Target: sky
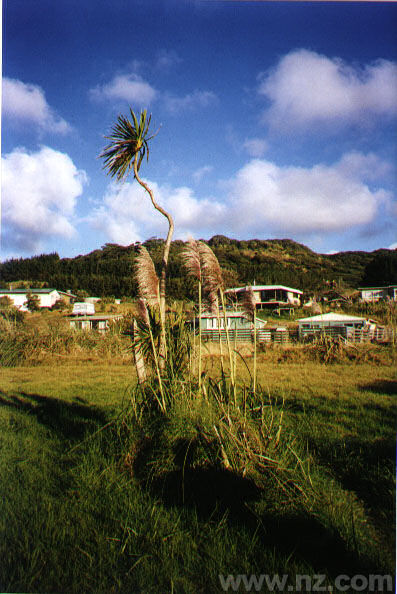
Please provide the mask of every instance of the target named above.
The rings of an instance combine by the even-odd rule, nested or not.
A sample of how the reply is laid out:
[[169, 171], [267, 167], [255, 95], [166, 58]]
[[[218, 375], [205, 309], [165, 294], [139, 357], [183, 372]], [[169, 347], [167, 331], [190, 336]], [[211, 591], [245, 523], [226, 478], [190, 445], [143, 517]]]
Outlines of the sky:
[[293, 239], [320, 253], [397, 247], [397, 36], [397, 3], [388, 2], [283, 2], [195, 0], [14, 0], [3, 3], [3, 30], [1, 260], [57, 251], [61, 257], [76, 257], [111, 243], [124, 245], [166, 235], [167, 224], [132, 175], [119, 184], [108, 175], [99, 156], [119, 115], [146, 109], [152, 114], [151, 129], [158, 134], [150, 141], [149, 161], [143, 163], [140, 172], [162, 207], [171, 213], [175, 221], [175, 239], [208, 239], [217, 233], [236, 239]]

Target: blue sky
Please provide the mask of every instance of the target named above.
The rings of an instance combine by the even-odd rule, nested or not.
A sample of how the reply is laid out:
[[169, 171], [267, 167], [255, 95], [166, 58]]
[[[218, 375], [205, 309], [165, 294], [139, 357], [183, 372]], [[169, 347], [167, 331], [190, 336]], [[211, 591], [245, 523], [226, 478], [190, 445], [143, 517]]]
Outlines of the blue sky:
[[132, 177], [120, 186], [108, 177], [98, 156], [119, 113], [146, 108], [152, 113], [153, 131], [162, 126], [151, 144], [150, 162], [142, 164], [141, 174], [155, 192], [157, 200], [175, 217], [175, 238], [209, 238], [216, 233], [239, 239], [292, 238], [321, 253], [397, 246], [396, 156], [397, 82], [397, 3], [264, 2], [157, 0], [37, 0], [4, 2], [3, 15], [2, 221], [1, 258], [22, 257], [55, 251], [68, 258], [97, 249], [108, 241], [125, 245], [154, 236], [165, 237], [166, 225]]

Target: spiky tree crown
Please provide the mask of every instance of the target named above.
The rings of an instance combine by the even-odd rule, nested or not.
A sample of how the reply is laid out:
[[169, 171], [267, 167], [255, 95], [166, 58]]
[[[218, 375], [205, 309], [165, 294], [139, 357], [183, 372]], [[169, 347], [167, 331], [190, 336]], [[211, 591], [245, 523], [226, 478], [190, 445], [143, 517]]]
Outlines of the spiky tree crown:
[[131, 121], [123, 115], [119, 115], [110, 135], [105, 137], [109, 142], [100, 155], [104, 160], [104, 164], [103, 168], [107, 170], [110, 175], [120, 181], [127, 176], [136, 162], [138, 172], [145, 154], [149, 159], [149, 148], [148, 143], [158, 132], [148, 137], [151, 119], [151, 115], [147, 116], [147, 109], [142, 111], [138, 119], [130, 107]]

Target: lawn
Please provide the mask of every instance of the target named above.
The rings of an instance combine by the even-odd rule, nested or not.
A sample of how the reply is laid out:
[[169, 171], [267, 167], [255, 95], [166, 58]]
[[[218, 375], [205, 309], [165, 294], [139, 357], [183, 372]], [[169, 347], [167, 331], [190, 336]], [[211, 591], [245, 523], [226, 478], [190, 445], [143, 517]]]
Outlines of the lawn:
[[[283, 410], [282, 433], [286, 443], [294, 443], [308, 479], [302, 483], [306, 498], [292, 499], [273, 487], [207, 465], [187, 471], [180, 492], [176, 492], [177, 476], [172, 468], [163, 482], [142, 480], [137, 467], [129, 463], [142, 438], [131, 419], [130, 404], [136, 377], [131, 365], [92, 361], [3, 368], [0, 383], [0, 489], [1, 493], [0, 538], [0, 589], [9, 592], [221, 592], [219, 574], [324, 574], [331, 585], [337, 575], [394, 574], [394, 466], [396, 377], [393, 366], [349, 363], [325, 365], [313, 361], [276, 363], [261, 356], [257, 366], [263, 401], [269, 400], [276, 411]], [[206, 357], [206, 373], [218, 375], [218, 359]], [[245, 366], [241, 361], [240, 378]]]

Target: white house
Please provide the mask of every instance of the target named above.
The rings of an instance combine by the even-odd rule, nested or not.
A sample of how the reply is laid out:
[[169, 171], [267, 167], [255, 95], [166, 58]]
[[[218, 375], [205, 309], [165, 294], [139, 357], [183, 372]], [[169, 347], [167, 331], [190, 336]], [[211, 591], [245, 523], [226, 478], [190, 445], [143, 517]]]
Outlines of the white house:
[[76, 296], [68, 292], [59, 291], [52, 288], [32, 289], [34, 288], [28, 289], [24, 288], [22, 289], [9, 289], [11, 290], [0, 289], [0, 297], [7, 297], [12, 300], [14, 306], [23, 311], [27, 311], [26, 303], [28, 294], [38, 297], [38, 305], [42, 308], [51, 308], [58, 301], [63, 299], [68, 302], [76, 298]]
[[93, 315], [75, 316], [67, 318], [69, 322], [71, 328], [78, 330], [95, 330], [101, 333], [105, 332], [110, 328], [111, 324], [121, 319], [123, 315], [99, 314], [95, 314]]
[[[301, 303], [301, 299], [302, 291], [282, 285], [252, 285], [251, 288], [252, 288], [257, 308], [269, 307], [274, 308], [299, 306]], [[243, 300], [245, 293], [250, 289], [249, 285], [244, 287], [232, 288], [225, 291], [225, 295], [229, 297], [233, 300], [239, 301]]]
[[377, 302], [382, 300], [397, 301], [397, 285], [388, 285], [390, 286], [377, 287], [373, 287], [359, 288], [361, 300], [364, 302]]
[[366, 331], [370, 334], [374, 332], [376, 328], [376, 323], [366, 318], [330, 312], [329, 313], [317, 315], [305, 318], [302, 318], [298, 320], [300, 338], [311, 335], [323, 332], [329, 334], [339, 334], [348, 338], [353, 335], [357, 331]]

